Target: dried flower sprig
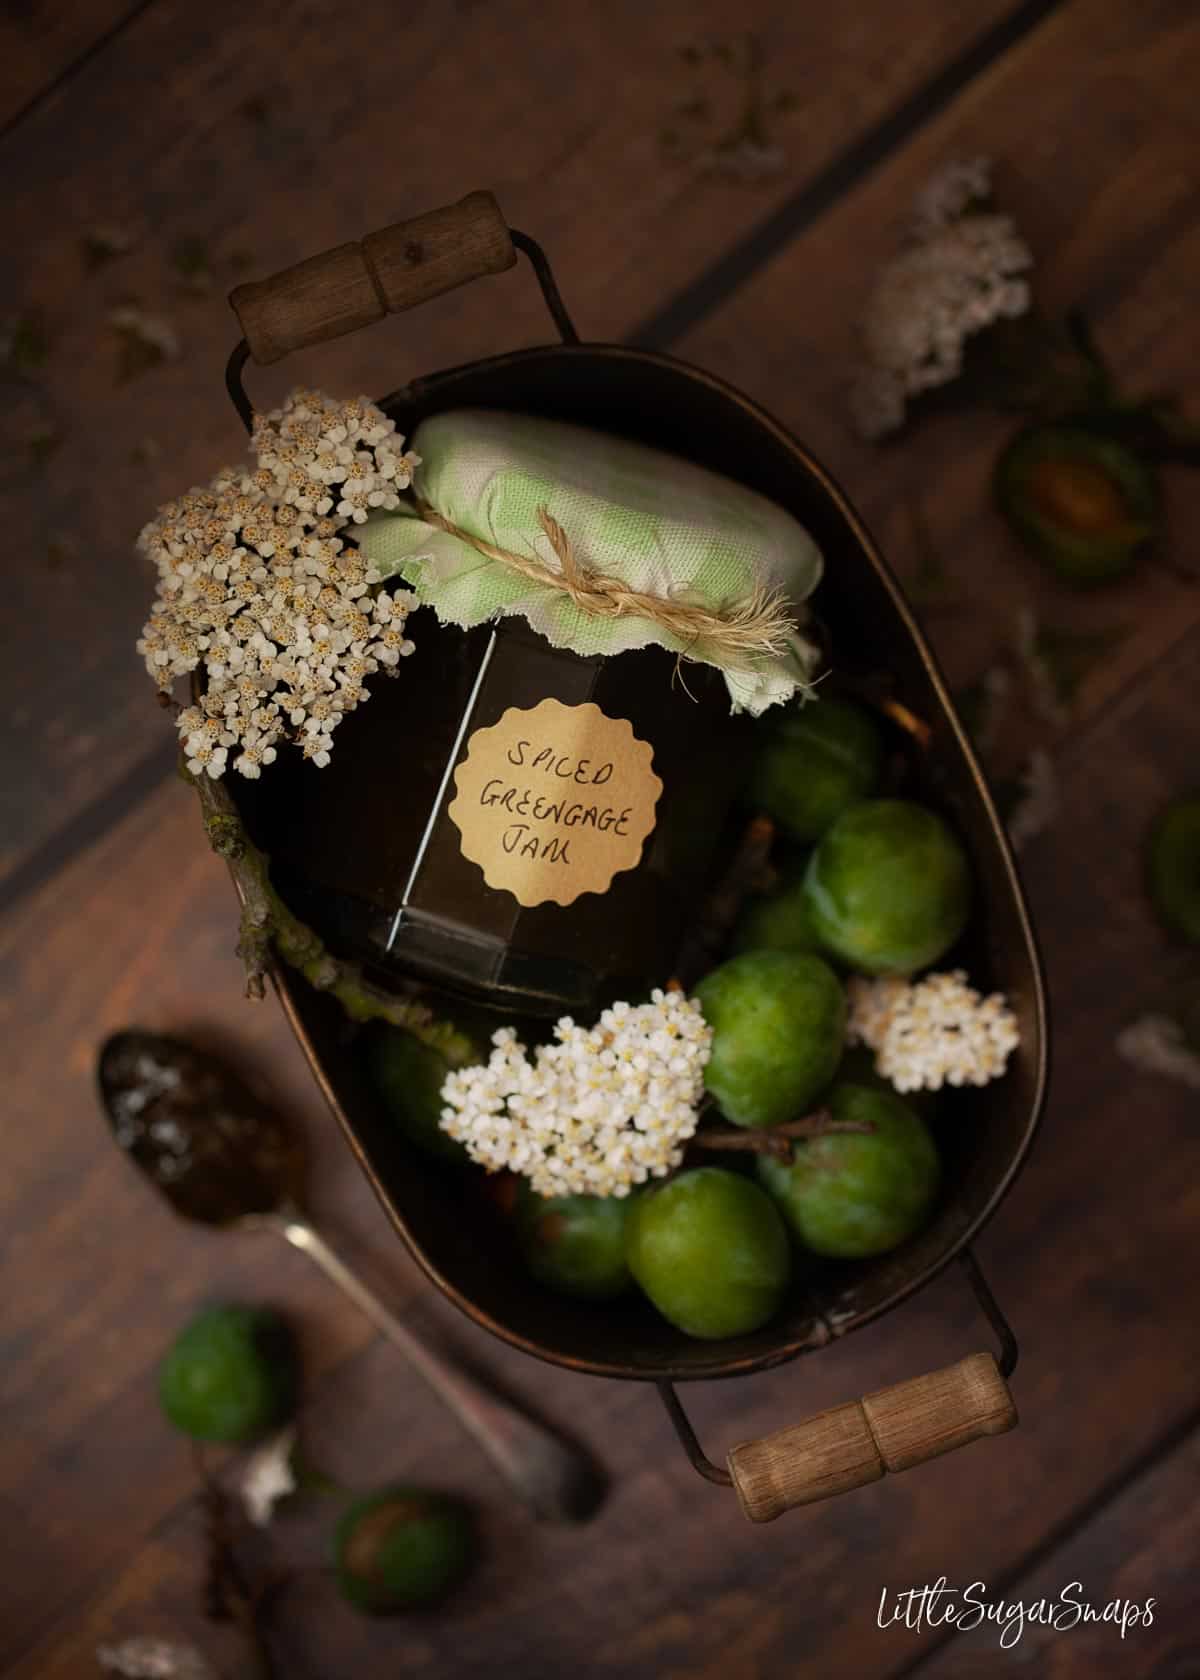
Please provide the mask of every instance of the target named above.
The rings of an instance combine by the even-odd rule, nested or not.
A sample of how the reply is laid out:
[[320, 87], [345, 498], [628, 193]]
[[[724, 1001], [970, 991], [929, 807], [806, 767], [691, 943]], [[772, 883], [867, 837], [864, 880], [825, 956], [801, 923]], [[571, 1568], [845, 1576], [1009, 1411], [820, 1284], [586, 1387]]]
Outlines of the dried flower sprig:
[[682, 1162], [684, 1145], [695, 1134], [712, 1034], [697, 1003], [680, 992], [655, 989], [646, 1004], [614, 1003], [593, 1027], [580, 1027], [568, 1016], [556, 1023], [554, 1044], [536, 1047], [532, 1059], [512, 1028], [497, 1030], [488, 1062], [450, 1072], [443, 1086], [442, 1129], [464, 1145], [473, 1159], [490, 1170], [508, 1169], [525, 1176], [543, 1196], [582, 1194], [623, 1197], [650, 1177], [662, 1177]]
[[133, 302], [113, 309], [109, 315], [109, 322], [117, 335], [119, 343], [117, 373], [118, 381], [124, 383], [165, 362], [177, 360], [181, 353], [180, 339], [175, 327], [166, 317], [148, 313]]
[[1013, 691], [1012, 672], [1006, 663], [995, 663], [985, 668], [979, 677], [956, 695], [955, 700], [960, 717], [978, 752], [986, 757], [994, 748], [1009, 708]]
[[936, 171], [924, 184], [915, 197], [908, 235], [913, 242], [920, 242], [933, 238], [965, 214], [988, 209], [992, 198], [992, 161], [983, 155], [967, 158], [952, 159]]
[[295, 1462], [297, 1431], [295, 1425], [288, 1425], [271, 1437], [251, 1454], [242, 1468], [239, 1489], [243, 1505], [250, 1522], [256, 1526], [265, 1527], [270, 1524], [276, 1503], [294, 1494], [299, 1486]]
[[981, 1086], [1004, 1074], [1008, 1057], [1020, 1041], [1015, 1017], [1000, 992], [984, 997], [968, 985], [965, 970], [930, 975], [915, 984], [896, 978], [852, 977], [848, 985], [847, 1043], [861, 1043], [876, 1052], [876, 1070], [900, 1092], [964, 1085]]
[[97, 1662], [104, 1673], [122, 1676], [127, 1680], [217, 1680], [216, 1671], [196, 1647], [153, 1637], [136, 1636], [111, 1645], [101, 1645], [96, 1652]]
[[377, 508], [394, 509], [418, 462], [383, 411], [364, 398], [338, 403], [315, 392], [297, 390], [273, 413], [257, 417], [250, 445], [258, 463], [253, 472], [231, 468], [162, 508], [140, 534], [137, 545], [158, 569], [158, 595], [137, 647], [161, 690], [203, 664], [206, 680], [199, 702], [183, 709], [176, 722], [191, 773], [220, 777], [230, 761], [242, 775], [253, 778], [276, 757], [277, 742], [289, 736], [318, 768], [328, 764], [333, 733], [346, 714], [369, 697], [364, 680], [381, 669], [390, 671], [413, 649], [403, 630], [414, 597], [407, 590], [369, 592], [368, 567], [344, 533]]
[[[680, 56], [693, 72], [715, 72], [726, 85], [723, 89], [707, 73], [672, 110], [670, 123], [660, 131], [660, 145], [670, 160], [689, 164], [700, 174], [753, 185], [779, 173], [787, 156], [774, 137], [779, 120], [799, 107], [793, 92], [782, 88], [768, 97], [764, 81], [768, 66], [763, 41], [751, 31], [736, 38], [695, 42], [680, 49]], [[730, 80], [735, 104], [730, 110]]]
[[1033, 263], [1032, 254], [1010, 217], [990, 211], [991, 165], [984, 157], [947, 165], [919, 193], [905, 246], [880, 272], [860, 322], [861, 360], [850, 394], [851, 410], [856, 429], [869, 441], [881, 438], [901, 427], [909, 399], [954, 380], [962, 370], [966, 340], [996, 323], [1026, 314], [1032, 296], [1025, 275]]
[[1146, 1014], [1122, 1029], [1116, 1040], [1117, 1053], [1132, 1066], [1139, 1070], [1172, 1078], [1196, 1090], [1200, 1090], [1200, 1055], [1188, 1042], [1183, 1026], [1164, 1014]]
[[1006, 826], [1013, 849], [1019, 853], [1034, 838], [1052, 826], [1058, 817], [1060, 806], [1058, 780], [1053, 759], [1045, 748], [1035, 746], [1020, 773], [1017, 801], [1007, 815]]

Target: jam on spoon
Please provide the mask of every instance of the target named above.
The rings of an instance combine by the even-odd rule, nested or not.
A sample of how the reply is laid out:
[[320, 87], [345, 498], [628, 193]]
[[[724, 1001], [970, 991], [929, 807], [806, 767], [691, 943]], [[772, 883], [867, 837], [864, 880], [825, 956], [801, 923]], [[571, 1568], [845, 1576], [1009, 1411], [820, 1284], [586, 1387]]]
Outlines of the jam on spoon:
[[110, 1037], [100, 1048], [97, 1070], [100, 1097], [116, 1143], [180, 1216], [218, 1228], [269, 1229], [302, 1251], [348, 1294], [401, 1352], [471, 1435], [524, 1503], [545, 1520], [580, 1521], [592, 1515], [603, 1497], [603, 1476], [586, 1455], [478, 1384], [423, 1343], [383, 1305], [328, 1245], [301, 1207], [305, 1157], [300, 1135], [223, 1062], [182, 1040], [141, 1030], [127, 1030]]

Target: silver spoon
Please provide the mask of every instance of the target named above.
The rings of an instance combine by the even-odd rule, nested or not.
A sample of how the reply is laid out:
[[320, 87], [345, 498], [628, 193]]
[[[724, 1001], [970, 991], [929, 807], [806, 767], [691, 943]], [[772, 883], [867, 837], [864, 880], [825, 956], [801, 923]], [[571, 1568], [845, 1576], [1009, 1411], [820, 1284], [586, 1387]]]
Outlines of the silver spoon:
[[402, 1354], [475, 1440], [518, 1497], [543, 1520], [577, 1522], [591, 1517], [604, 1497], [603, 1473], [585, 1453], [482, 1386], [416, 1337], [334, 1251], [302, 1209], [304, 1150], [301, 1138], [230, 1069], [205, 1051], [168, 1036], [132, 1029], [111, 1036], [100, 1048], [97, 1069], [100, 1098], [117, 1144], [180, 1216], [216, 1227], [272, 1231], [305, 1254], [348, 1295]]

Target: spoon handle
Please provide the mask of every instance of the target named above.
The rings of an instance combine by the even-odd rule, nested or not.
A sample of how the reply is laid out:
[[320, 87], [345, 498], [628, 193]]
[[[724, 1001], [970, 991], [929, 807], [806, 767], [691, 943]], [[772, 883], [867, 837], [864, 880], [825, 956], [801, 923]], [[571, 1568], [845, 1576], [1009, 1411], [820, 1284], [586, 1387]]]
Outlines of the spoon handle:
[[288, 1212], [263, 1221], [308, 1257], [359, 1306], [368, 1318], [399, 1350], [475, 1440], [521, 1500], [543, 1521], [585, 1521], [603, 1496], [603, 1483], [598, 1469], [583, 1452], [487, 1390], [426, 1345], [393, 1314], [306, 1219]]

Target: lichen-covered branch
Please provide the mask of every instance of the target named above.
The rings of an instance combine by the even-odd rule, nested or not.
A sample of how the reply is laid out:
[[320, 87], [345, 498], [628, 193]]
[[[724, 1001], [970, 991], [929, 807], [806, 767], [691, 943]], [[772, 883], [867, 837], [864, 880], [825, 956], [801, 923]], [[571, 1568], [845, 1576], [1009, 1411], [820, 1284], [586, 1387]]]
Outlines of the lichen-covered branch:
[[251, 843], [225, 784], [206, 775], [193, 776], [181, 765], [180, 774], [197, 792], [210, 845], [229, 865], [243, 906], [237, 950], [245, 970], [247, 996], [261, 998], [276, 956], [317, 989], [331, 995], [354, 1021], [383, 1020], [409, 1031], [444, 1057], [453, 1068], [475, 1061], [478, 1049], [452, 1022], [436, 1017], [424, 1002], [383, 992], [366, 980], [357, 966], [336, 958], [312, 929], [293, 914], [271, 885], [267, 857]]

